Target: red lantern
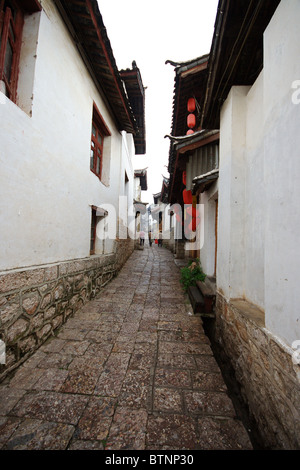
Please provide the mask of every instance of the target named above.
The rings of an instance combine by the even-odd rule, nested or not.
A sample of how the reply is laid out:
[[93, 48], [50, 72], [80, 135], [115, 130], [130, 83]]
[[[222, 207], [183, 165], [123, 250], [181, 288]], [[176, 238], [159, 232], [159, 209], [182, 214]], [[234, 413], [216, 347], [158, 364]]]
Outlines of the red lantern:
[[191, 128], [195, 127], [196, 123], [196, 119], [194, 114], [189, 114], [187, 117], [187, 124], [189, 128]]
[[195, 99], [194, 98], [190, 98], [189, 100], [188, 98], [187, 110], [188, 108], [189, 113], [191, 113], [195, 111], [196, 107]]
[[189, 129], [186, 134], [186, 135], [190, 135], [194, 134], [194, 131], [191, 129]]
[[187, 191], [186, 189], [184, 190], [183, 191], [183, 196], [184, 204], [192, 204], [193, 199], [191, 190]]
[[183, 183], [186, 187], [186, 171], [183, 171], [182, 176]]

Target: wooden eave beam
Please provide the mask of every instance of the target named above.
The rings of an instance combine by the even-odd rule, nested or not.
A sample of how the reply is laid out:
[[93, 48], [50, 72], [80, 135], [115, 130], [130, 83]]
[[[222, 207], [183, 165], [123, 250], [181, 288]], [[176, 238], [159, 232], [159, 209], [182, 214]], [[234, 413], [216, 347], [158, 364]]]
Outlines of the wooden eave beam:
[[[226, 98], [229, 90], [232, 85], [251, 85], [259, 72], [250, 74], [249, 61], [245, 66], [245, 73], [241, 73], [241, 60], [242, 56], [245, 51], [253, 64], [256, 62], [251, 60], [251, 55], [255, 53], [255, 37], [262, 38], [263, 33], [266, 26], [270, 20], [280, 1], [281, 0], [250, 0], [244, 4], [235, 0], [220, 0], [214, 35], [212, 44], [211, 59], [209, 65], [209, 70], [208, 83], [203, 110], [201, 122], [203, 127], [214, 126], [215, 122], [219, 120], [219, 111], [220, 107]], [[229, 16], [229, 11], [233, 14], [237, 12], [239, 5], [245, 6], [244, 12], [234, 23]], [[253, 46], [250, 45], [254, 41]], [[248, 71], [248, 78], [246, 75]]]
[[[68, 28], [82, 58], [98, 90], [114, 118], [119, 128], [126, 130], [127, 132], [135, 134], [135, 129], [134, 118], [130, 115], [129, 106], [126, 102], [116, 76], [117, 71], [112, 64], [104, 41], [102, 37], [100, 28], [90, 0], [86, 0], [82, 2], [78, 0], [69, 2], [64, 6], [61, 0], [54, 0], [59, 12]], [[107, 80], [103, 79], [103, 69], [101, 69], [100, 78], [97, 76], [98, 72], [95, 67], [95, 63], [91, 58], [91, 50], [86, 50], [89, 41], [98, 46], [97, 58], [102, 57], [107, 64]], [[90, 15], [70, 10], [73, 4], [85, 6]], [[81, 21], [79, 17], [90, 20], [90, 26]], [[90, 35], [91, 28], [95, 31]], [[80, 36], [82, 31], [83, 37]], [[76, 17], [78, 18], [76, 25]], [[75, 21], [74, 25], [72, 21]]]
[[184, 78], [190, 75], [192, 75], [200, 72], [206, 69], [207, 67], [208, 61], [207, 61], [203, 63], [190, 69], [190, 70], [185, 71], [181, 73], [181, 77]]
[[100, 29], [94, 13], [92, 5], [90, 0], [86, 0], [86, 3], [91, 16], [94, 27], [97, 33], [98, 38], [102, 48], [104, 52], [105, 57], [112, 75], [114, 83], [116, 87], [127, 117], [130, 123], [131, 122], [132, 124], [132, 128], [134, 134], [134, 125], [133, 125], [131, 116], [129, 114], [126, 103], [125, 103], [123, 95], [120, 89], [119, 84], [116, 77], [115, 71], [111, 63], [111, 61], [102, 37]]
[[178, 150], [179, 155], [180, 154], [184, 154], [189, 151], [192, 151], [208, 144], [219, 140], [219, 133], [207, 137], [207, 138], [197, 142], [193, 143], [182, 148]]

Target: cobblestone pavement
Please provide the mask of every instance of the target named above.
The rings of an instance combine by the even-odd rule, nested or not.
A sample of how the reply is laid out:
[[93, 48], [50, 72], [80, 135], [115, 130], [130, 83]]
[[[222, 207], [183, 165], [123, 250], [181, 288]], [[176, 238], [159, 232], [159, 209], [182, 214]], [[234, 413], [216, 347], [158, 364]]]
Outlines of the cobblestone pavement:
[[180, 273], [169, 250], [155, 246], [151, 248], [145, 246], [144, 250], [135, 251], [117, 276], [104, 288], [99, 296], [85, 305], [49, 340], [9, 378], [0, 384], [0, 449], [69, 450], [181, 450], [252, 449], [250, 442], [244, 427], [237, 417], [203, 328], [201, 318], [191, 314], [191, 307], [179, 284]]

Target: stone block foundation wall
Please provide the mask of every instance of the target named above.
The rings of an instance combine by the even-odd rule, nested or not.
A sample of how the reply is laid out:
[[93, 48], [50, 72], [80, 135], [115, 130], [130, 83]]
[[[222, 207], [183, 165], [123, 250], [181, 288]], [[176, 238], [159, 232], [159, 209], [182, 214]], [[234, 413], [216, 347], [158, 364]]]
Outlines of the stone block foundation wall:
[[170, 250], [173, 253], [175, 253], [175, 247], [176, 241], [174, 238], [174, 230], [172, 227], [171, 230], [166, 235], [164, 239], [163, 240], [163, 246]]
[[218, 292], [216, 303], [216, 318], [214, 328], [214, 338], [225, 353], [235, 371], [236, 378], [240, 385], [243, 398], [247, 404], [251, 415], [255, 421], [267, 447], [274, 449], [296, 450], [300, 448], [300, 366], [294, 363], [292, 359], [293, 350], [287, 347], [276, 338], [264, 327], [264, 314], [256, 307], [243, 300], [233, 300], [229, 302]]
[[175, 242], [175, 258], [179, 259], [183, 259], [187, 257], [187, 252], [185, 249], [185, 241], [183, 240], [177, 239]]
[[117, 243], [116, 253], [105, 255], [96, 255], [86, 258], [30, 268], [14, 270], [0, 274], [0, 338], [6, 345], [6, 365], [0, 364], [0, 382], [12, 370], [23, 362], [79, 308], [98, 294], [103, 286], [113, 278], [132, 252], [132, 243], [122, 240], [122, 244]]
[[118, 272], [125, 263], [134, 250], [135, 246], [135, 240], [131, 239], [132, 238], [128, 238], [126, 239], [117, 239], [116, 248], [116, 271]]

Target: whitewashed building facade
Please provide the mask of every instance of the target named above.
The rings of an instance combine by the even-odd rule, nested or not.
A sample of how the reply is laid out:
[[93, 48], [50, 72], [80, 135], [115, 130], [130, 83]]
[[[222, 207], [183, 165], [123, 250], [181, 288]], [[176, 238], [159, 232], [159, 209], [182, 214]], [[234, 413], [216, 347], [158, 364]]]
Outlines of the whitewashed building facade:
[[209, 128], [220, 127], [219, 196], [218, 224], [216, 338], [223, 347], [233, 366], [244, 396], [263, 436], [271, 448], [299, 449], [300, 371], [300, 326], [299, 307], [300, 299], [298, 283], [300, 266], [299, 245], [300, 214], [299, 210], [300, 190], [299, 178], [300, 114], [299, 102], [300, 68], [300, 43], [299, 39], [300, 3], [296, 0], [249, 2], [220, 0], [210, 56], [209, 73], [202, 124]]
[[[134, 197], [134, 174], [131, 157], [144, 151], [140, 138], [144, 121], [139, 125], [123, 81], [117, 67], [96, 0], [87, 0], [83, 2], [43, 0], [9, 0], [1, 3], [2, 33], [0, 71], [1, 86], [0, 99], [0, 237], [1, 243], [0, 266], [0, 337], [6, 344], [6, 366], [1, 366], [0, 375], [15, 366], [51, 334], [74, 310], [97, 292], [115, 273], [133, 250], [135, 242], [126, 234], [127, 214], [120, 210], [120, 196], [127, 197], [128, 205], [132, 205]], [[115, 238], [106, 238], [107, 224], [115, 222]], [[134, 73], [141, 83], [140, 73], [135, 64]], [[144, 104], [143, 87], [140, 87], [140, 102]]]

